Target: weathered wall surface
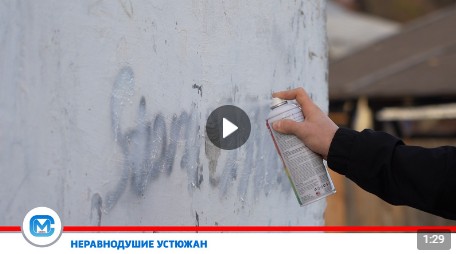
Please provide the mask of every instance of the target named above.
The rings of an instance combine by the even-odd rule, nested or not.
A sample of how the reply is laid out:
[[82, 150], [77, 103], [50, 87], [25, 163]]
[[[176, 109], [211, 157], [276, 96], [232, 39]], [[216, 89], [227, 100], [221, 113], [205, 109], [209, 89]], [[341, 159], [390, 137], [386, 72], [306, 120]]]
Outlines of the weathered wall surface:
[[[20, 225], [27, 211], [36, 206], [47, 206], [57, 211], [65, 225], [321, 225], [326, 201], [321, 201], [305, 207], [298, 206], [265, 126], [270, 92], [297, 86], [304, 86], [322, 108], [327, 109], [327, 67], [324, 0], [306, 1], [287, 0], [221, 1], [194, 0], [190, 1], [107, 1], [0, 1], [0, 225]], [[205, 121], [211, 111], [224, 104], [233, 104], [244, 109], [252, 121], [251, 138], [239, 150], [226, 151], [213, 147], [205, 136]]]

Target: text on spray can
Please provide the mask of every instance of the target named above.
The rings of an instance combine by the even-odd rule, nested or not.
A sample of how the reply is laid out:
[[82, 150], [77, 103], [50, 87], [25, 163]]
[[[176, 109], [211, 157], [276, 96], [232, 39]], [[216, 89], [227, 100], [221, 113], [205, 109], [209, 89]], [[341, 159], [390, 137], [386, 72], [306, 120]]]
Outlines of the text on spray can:
[[335, 188], [323, 161], [322, 157], [315, 153], [305, 146], [303, 142], [294, 135], [288, 135], [277, 132], [272, 128], [273, 122], [284, 119], [290, 119], [299, 122], [304, 122], [304, 117], [301, 108], [296, 104], [274, 97], [271, 106], [271, 111], [266, 120], [266, 124], [270, 132], [275, 146], [283, 162], [285, 171], [291, 183], [292, 187], [300, 205], [303, 206], [328, 196], [336, 192]]

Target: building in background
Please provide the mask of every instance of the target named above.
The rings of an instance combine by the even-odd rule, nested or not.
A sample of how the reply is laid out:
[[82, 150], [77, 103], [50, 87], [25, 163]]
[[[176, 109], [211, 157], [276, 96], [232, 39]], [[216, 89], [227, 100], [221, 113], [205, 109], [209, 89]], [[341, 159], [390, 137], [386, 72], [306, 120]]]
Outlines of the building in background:
[[342, 58], [353, 53], [358, 50], [371, 44], [379, 40], [387, 37], [399, 32], [401, 25], [397, 22], [367, 14], [350, 10], [339, 4], [333, 1], [328, 1], [327, 6], [327, 29], [329, 49], [329, 56], [332, 61]]
[[[340, 57], [332, 57], [329, 67], [329, 82], [330, 116], [338, 125], [360, 130], [367, 128], [386, 131], [403, 139], [408, 144], [424, 146], [456, 145], [456, 35], [454, 25], [456, 21], [456, 6], [451, 6], [404, 24], [399, 31], [390, 30], [390, 35], [386, 34], [383, 29], [371, 28], [379, 31], [378, 39], [359, 47]], [[443, 225], [455, 223], [409, 208], [392, 206], [364, 191], [345, 178], [333, 174], [340, 194], [329, 200], [327, 212], [327, 224], [374, 225]], [[374, 37], [370, 35], [365, 36], [360, 27], [358, 35], [347, 34], [346, 40], [358, 43], [357, 37]], [[328, 26], [331, 26], [331, 12], [328, 12]], [[340, 27], [344, 27], [344, 22], [334, 22]], [[328, 27], [328, 33], [334, 28]], [[332, 35], [328, 34], [331, 43]]]

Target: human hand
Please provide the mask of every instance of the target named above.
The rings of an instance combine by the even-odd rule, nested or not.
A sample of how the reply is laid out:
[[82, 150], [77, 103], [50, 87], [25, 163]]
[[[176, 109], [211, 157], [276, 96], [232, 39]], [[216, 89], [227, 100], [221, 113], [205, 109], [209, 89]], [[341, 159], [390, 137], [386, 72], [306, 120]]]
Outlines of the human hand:
[[283, 99], [290, 100], [295, 99], [301, 107], [305, 120], [302, 122], [296, 122], [290, 119], [286, 119], [274, 122], [272, 127], [276, 131], [286, 134], [291, 134], [296, 136], [310, 149], [316, 153], [321, 155], [324, 159], [327, 159], [330, 145], [338, 127], [316, 104], [315, 105], [303, 88], [295, 88], [295, 89], [273, 93], [271, 97], [275, 97]]

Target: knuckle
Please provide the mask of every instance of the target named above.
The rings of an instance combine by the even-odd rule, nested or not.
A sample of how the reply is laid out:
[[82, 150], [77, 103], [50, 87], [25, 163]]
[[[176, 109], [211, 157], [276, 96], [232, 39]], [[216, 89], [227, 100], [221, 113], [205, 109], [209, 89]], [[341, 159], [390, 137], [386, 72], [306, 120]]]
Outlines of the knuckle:
[[296, 89], [296, 94], [300, 96], [305, 95], [306, 94], [305, 90], [301, 87], [300, 87]]

